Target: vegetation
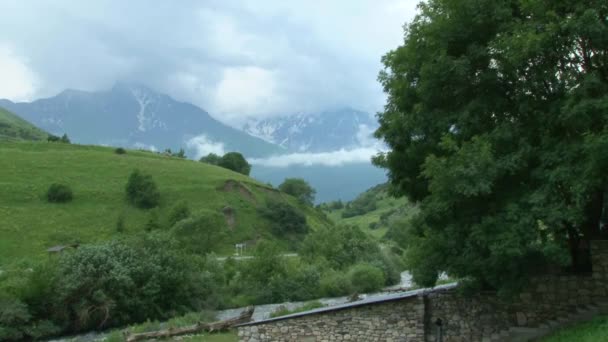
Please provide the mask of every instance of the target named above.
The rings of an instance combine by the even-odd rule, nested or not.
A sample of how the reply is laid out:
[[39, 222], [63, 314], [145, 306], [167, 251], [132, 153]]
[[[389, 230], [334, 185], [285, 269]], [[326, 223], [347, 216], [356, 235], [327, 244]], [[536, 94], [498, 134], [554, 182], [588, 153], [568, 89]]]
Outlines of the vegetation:
[[216, 154], [211, 153], [206, 156], [202, 157], [199, 161], [207, 164], [219, 166], [248, 176], [251, 170], [251, 166], [246, 160], [241, 153], [235, 152], [229, 152], [221, 157]]
[[46, 139], [48, 135], [47, 133], [36, 127], [25, 120], [22, 119], [18, 116], [0, 107], [0, 141], [9, 140], [23, 140], [42, 141]]
[[355, 291], [359, 293], [363, 293], [376, 291], [382, 288], [385, 282], [384, 274], [382, 270], [372, 265], [368, 264], [358, 264], [352, 268], [349, 272], [351, 283]]
[[608, 336], [608, 316], [601, 316], [589, 322], [583, 323], [573, 327], [561, 330], [541, 340], [541, 342], [570, 342], [568, 341], [586, 342], [605, 341]]
[[191, 212], [188, 203], [185, 201], [179, 201], [172, 207], [169, 213], [168, 222], [168, 227], [172, 227], [178, 222], [187, 218], [191, 216]]
[[313, 205], [316, 192], [304, 179], [298, 178], [287, 178], [279, 185], [278, 189], [283, 192], [291, 195], [301, 201], [301, 202], [311, 206]]
[[72, 201], [73, 197], [73, 193], [70, 187], [64, 184], [54, 183], [48, 189], [46, 193], [46, 198], [48, 202], [53, 203], [64, 203]]
[[127, 153], [125, 149], [121, 147], [119, 147], [114, 150], [115, 153], [120, 155], [121, 154], [125, 154]]
[[150, 174], [144, 174], [137, 169], [130, 174], [126, 187], [126, 195], [130, 203], [139, 208], [148, 209], [158, 206], [160, 201], [160, 194], [155, 183]]
[[392, 149], [375, 157], [375, 163], [388, 169], [392, 191], [420, 204], [420, 213], [413, 219], [407, 255], [416, 283], [432, 285], [441, 271], [460, 278], [467, 277], [473, 286], [513, 291], [524, 285], [528, 277], [548, 262], [567, 265], [576, 271], [588, 270], [589, 261], [586, 241], [606, 235], [606, 194], [608, 183], [606, 151], [608, 147], [608, 118], [605, 114], [608, 101], [608, 62], [604, 57], [608, 50], [608, 24], [605, 19], [606, 4], [602, 1], [581, 2], [545, 1], [508, 2], [488, 2], [433, 0], [421, 5], [420, 13], [406, 29], [404, 44], [382, 58], [385, 68], [378, 76], [389, 98], [384, 111], [379, 114], [380, 127], [375, 134]]
[[[401, 238], [405, 229], [408, 225], [413, 214], [417, 212], [417, 208], [409, 203], [405, 198], [394, 198], [389, 193], [389, 184], [380, 184], [369, 189], [360, 195], [352, 201], [345, 204], [340, 201], [336, 201], [319, 205], [319, 208], [328, 213], [329, 217], [338, 224], [353, 225], [358, 227], [363, 231], [379, 239], [384, 239], [398, 241], [396, 238]], [[369, 212], [367, 209], [360, 210], [365, 207], [370, 208]]]
[[50, 142], [56, 142], [70, 144], [71, 142], [67, 134], [65, 134], [62, 136], [61, 137], [50, 134], [49, 134], [47, 138], [47, 141]]
[[216, 154], [212, 153], [211, 153], [206, 156], [202, 157], [201, 157], [199, 161], [205, 163], [218, 166], [219, 165], [222, 158]]
[[301, 306], [295, 309], [291, 310], [287, 309], [285, 306], [281, 306], [276, 310], [270, 314], [271, 318], [283, 316], [301, 312], [303, 312], [319, 308], [325, 307], [326, 305], [316, 300], [308, 302]]
[[246, 160], [243, 155], [237, 152], [229, 152], [224, 155], [219, 162], [218, 166], [240, 173], [248, 176], [251, 170], [251, 166]]
[[[306, 216], [307, 223], [311, 230], [332, 224], [315, 210], [303, 205], [289, 196], [277, 196], [277, 192], [268, 192], [266, 185], [244, 176], [219, 168], [196, 162], [167, 158], [155, 153], [130, 150], [124, 155], [116, 155], [113, 148], [75, 145], [21, 142], [5, 142], [0, 144], [0, 160], [11, 160], [11, 167], [0, 168], [0, 214], [2, 221], [0, 228], [0, 269], [7, 270], [14, 266], [24, 270], [33, 266], [32, 262], [48, 259], [46, 248], [59, 245], [98, 243], [120, 236], [127, 237], [144, 231], [151, 212], [138, 209], [125, 201], [125, 184], [130, 173], [135, 169], [152, 176], [162, 193], [162, 200], [156, 210], [163, 230], [170, 230], [169, 215], [180, 202], [186, 203], [191, 212], [190, 216], [214, 213], [222, 215], [222, 209], [228, 206], [232, 207], [236, 220], [229, 230], [222, 216], [223, 239], [214, 244], [213, 251], [223, 254], [234, 253], [234, 244], [258, 238], [275, 241], [285, 250], [290, 244], [271, 233], [269, 221], [260, 214], [259, 207], [264, 207], [270, 197], [289, 204]], [[76, 197], [74, 201], [60, 205], [50, 204], [40, 199], [49, 188], [49, 181], [70, 185]], [[117, 222], [119, 215], [123, 215], [124, 232], [117, 233]], [[234, 189], [226, 187], [227, 182], [236, 185]]]
[[283, 237], [289, 237], [293, 239], [297, 239], [308, 232], [309, 228], [306, 222], [306, 218], [303, 214], [299, 212], [293, 207], [285, 203], [276, 201], [272, 201], [268, 203], [267, 207], [261, 210], [261, 213], [270, 223], [271, 230], [275, 235]]

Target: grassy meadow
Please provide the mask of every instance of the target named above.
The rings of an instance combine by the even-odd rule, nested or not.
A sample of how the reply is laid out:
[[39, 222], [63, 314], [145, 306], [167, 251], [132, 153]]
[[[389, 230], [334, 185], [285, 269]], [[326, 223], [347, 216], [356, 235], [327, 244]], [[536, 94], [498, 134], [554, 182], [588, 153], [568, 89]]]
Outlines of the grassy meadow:
[[[120, 215], [125, 215], [125, 235], [142, 230], [152, 211], [138, 209], [127, 203], [125, 196], [125, 185], [130, 174], [135, 168], [152, 175], [161, 194], [161, 205], [156, 210], [161, 222], [165, 220], [172, 206], [179, 201], [186, 201], [192, 212], [208, 212], [215, 215], [221, 214], [223, 208], [230, 206], [234, 212], [234, 223], [230, 228], [227, 224], [217, 229], [225, 229], [226, 237], [214, 250], [222, 254], [232, 254], [233, 244], [259, 237], [272, 238], [267, 228], [268, 223], [258, 213], [258, 208], [263, 207], [270, 198], [286, 201], [304, 211], [311, 229], [329, 223], [313, 209], [298, 205], [296, 200], [248, 177], [219, 167], [144, 151], [129, 151], [122, 155], [114, 153], [114, 148], [41, 142], [0, 142], [0, 251], [0, 268], [7, 264], [46, 257], [48, 248], [57, 245], [98, 242], [109, 239], [117, 234], [116, 223]], [[70, 186], [74, 194], [74, 200], [64, 204], [48, 203], [45, 199], [45, 194], [51, 183], [62, 183]]]

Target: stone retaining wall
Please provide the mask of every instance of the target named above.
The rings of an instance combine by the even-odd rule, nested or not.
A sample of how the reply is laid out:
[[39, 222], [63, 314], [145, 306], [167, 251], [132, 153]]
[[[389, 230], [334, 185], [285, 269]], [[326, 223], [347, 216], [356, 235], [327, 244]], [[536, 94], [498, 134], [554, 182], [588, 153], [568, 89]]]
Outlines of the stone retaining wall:
[[526, 327], [535, 328], [548, 321], [564, 317], [582, 307], [589, 305], [608, 305], [608, 241], [594, 241], [591, 246], [593, 273], [588, 275], [544, 275], [532, 279], [528, 290], [507, 302], [502, 301], [493, 293], [481, 293], [471, 297], [461, 297], [456, 290], [428, 291], [409, 297], [388, 301], [319, 312], [290, 318], [256, 322], [238, 328], [240, 341], [393, 341], [436, 341], [440, 333], [444, 342], [499, 340], [501, 333], [512, 327]]

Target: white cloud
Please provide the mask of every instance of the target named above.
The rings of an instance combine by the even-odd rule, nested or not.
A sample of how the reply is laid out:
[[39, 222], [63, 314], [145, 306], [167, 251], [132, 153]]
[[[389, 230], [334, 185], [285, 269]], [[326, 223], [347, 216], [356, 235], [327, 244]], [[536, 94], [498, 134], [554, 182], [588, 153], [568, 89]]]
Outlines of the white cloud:
[[224, 113], [224, 119], [230, 121], [230, 116], [244, 113], [257, 114], [274, 111], [279, 107], [280, 98], [277, 93], [276, 84], [276, 76], [274, 72], [261, 68], [253, 66], [245, 67], [233, 67], [225, 69], [221, 80], [216, 87], [213, 106], [216, 110], [216, 113]]
[[270, 167], [288, 167], [293, 165], [310, 166], [316, 165], [331, 166], [340, 166], [346, 164], [369, 163], [372, 157], [381, 151], [377, 148], [367, 147], [348, 150], [342, 149], [336, 151], [316, 153], [296, 153], [274, 156], [268, 158], [258, 159], [250, 159], [249, 162], [254, 165], [260, 165]]
[[213, 153], [221, 156], [221, 155], [225, 154], [224, 144], [219, 142], [214, 142], [205, 135], [200, 135], [190, 139], [186, 143], [187, 147], [196, 151], [195, 159], [198, 159], [211, 153]]
[[158, 152], [158, 150], [154, 145], [150, 145], [139, 142], [137, 142], [133, 144], [133, 146], [134, 148], [139, 149], [146, 150], [154, 152]]
[[[116, 81], [138, 82], [205, 109], [222, 121], [235, 125], [247, 117], [259, 118], [297, 112], [316, 112], [332, 108], [348, 106], [371, 112], [381, 110], [386, 98], [377, 80], [382, 55], [403, 42], [402, 25], [413, 17], [418, 0], [320, 0], [266, 1], [250, 0], [228, 1], [223, 0], [164, 2], [151, 6], [147, 0], [122, 1], [118, 0], [91, 1], [65, 0], [57, 1], [31, 0], [27, 1], [0, 1], [0, 13], [11, 13], [3, 19], [0, 41], [11, 44], [19, 61], [36, 73], [35, 87], [10, 85], [0, 93], [0, 97], [34, 97], [51, 96], [66, 88], [89, 90], [106, 90]], [[24, 69], [12, 66], [0, 69], [4, 78], [8, 71]], [[158, 25], [162, 21], [172, 25]]]
[[0, 75], [2, 75], [2, 80], [0, 83], [0, 98], [6, 98], [15, 101], [26, 101], [31, 100], [36, 90], [37, 77], [22, 60], [15, 55], [13, 51], [8, 45], [0, 44]]

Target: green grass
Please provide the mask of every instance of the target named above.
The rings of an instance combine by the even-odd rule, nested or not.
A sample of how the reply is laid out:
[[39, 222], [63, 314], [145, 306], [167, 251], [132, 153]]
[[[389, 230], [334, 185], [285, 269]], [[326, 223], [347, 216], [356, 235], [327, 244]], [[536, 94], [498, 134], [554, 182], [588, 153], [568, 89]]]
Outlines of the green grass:
[[[186, 201], [193, 212], [204, 210], [219, 213], [227, 206], [234, 208], [236, 221], [234, 227], [217, 227], [226, 230], [226, 239], [217, 245], [216, 252], [223, 254], [231, 254], [235, 243], [255, 238], [259, 235], [263, 238], [273, 239], [268, 228], [268, 223], [259, 215], [258, 210], [270, 198], [289, 202], [304, 212], [312, 229], [331, 223], [314, 209], [299, 205], [296, 200], [248, 177], [222, 168], [198, 162], [169, 157], [149, 152], [129, 150], [125, 155], [115, 154], [113, 148], [40, 142], [10, 142], [0, 142], [0, 247], [0, 268], [23, 260], [27, 261], [47, 257], [46, 249], [52, 246], [78, 242], [89, 243], [107, 240], [117, 235], [116, 222], [122, 212], [125, 218], [126, 235], [141, 231], [150, 214], [149, 211], [134, 208], [125, 201], [125, 185], [130, 172], [136, 168], [152, 175], [161, 193], [161, 203], [158, 211], [161, 221], [165, 220], [172, 205], [179, 200]], [[74, 197], [73, 202], [62, 204], [46, 203], [44, 195], [51, 183], [61, 183], [69, 185], [73, 189]], [[238, 186], [231, 191], [223, 191], [228, 180], [237, 182]]]
[[599, 342], [608, 341], [608, 316], [600, 316], [591, 321], [583, 323], [569, 328], [562, 329], [543, 339], [539, 342], [569, 342], [573, 341], [580, 342]]
[[46, 140], [49, 134], [38, 128], [14, 114], [0, 107], [0, 141], [7, 140]]

